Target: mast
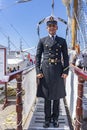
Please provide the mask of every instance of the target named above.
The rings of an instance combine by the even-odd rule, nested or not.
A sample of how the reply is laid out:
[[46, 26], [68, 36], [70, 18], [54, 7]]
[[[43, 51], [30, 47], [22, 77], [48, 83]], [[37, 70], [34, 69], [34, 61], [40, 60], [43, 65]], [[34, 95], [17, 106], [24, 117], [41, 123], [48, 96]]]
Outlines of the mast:
[[20, 39], [20, 51], [22, 51], [22, 39]]
[[78, 4], [78, 0], [74, 0], [73, 3], [73, 10], [72, 23], [72, 46], [74, 50], [75, 48], [75, 46], [77, 38], [77, 26], [76, 17], [74, 16], [77, 16], [77, 12]]
[[10, 55], [10, 39], [8, 35], [8, 51]]

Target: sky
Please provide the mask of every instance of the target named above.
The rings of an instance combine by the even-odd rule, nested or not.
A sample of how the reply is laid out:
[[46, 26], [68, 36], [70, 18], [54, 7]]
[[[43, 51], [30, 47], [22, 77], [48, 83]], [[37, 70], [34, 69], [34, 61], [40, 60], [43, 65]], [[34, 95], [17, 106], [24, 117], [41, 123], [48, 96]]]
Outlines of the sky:
[[[19, 50], [20, 48], [20, 44], [22, 45], [21, 47], [22, 49], [31, 48], [35, 46], [37, 46], [39, 38], [38, 39], [37, 30], [37, 26], [38, 22], [44, 18], [45, 18], [51, 15], [52, 11], [52, 6], [51, 8], [52, 2], [52, 0], [31, 0], [33, 1], [17, 4], [16, 3], [17, 0], [0, 0], [0, 44], [4, 45], [4, 46], [8, 47], [8, 36], [10, 40], [10, 46], [11, 50]], [[54, 14], [57, 18], [58, 17], [62, 18], [67, 21], [67, 18], [66, 7], [63, 5], [62, 0], [54, 0]], [[57, 35], [61, 37], [65, 38], [66, 34], [66, 25], [61, 22], [58, 22], [58, 28]], [[46, 29], [46, 24], [44, 23], [40, 25], [40, 38], [45, 36], [49, 34], [48, 33]]]

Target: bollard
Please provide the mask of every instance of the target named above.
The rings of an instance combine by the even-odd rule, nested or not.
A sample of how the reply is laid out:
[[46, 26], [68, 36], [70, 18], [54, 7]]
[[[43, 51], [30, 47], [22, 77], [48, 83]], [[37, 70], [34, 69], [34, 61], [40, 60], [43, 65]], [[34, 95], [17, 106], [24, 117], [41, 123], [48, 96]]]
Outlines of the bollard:
[[17, 85], [16, 98], [16, 105], [17, 119], [17, 130], [22, 130], [22, 85], [21, 87], [22, 81], [22, 75], [20, 74], [18, 74], [16, 79], [17, 81]]
[[76, 117], [75, 126], [75, 130], [80, 130], [81, 126], [82, 122], [81, 124], [82, 114], [82, 104], [83, 90], [83, 84], [85, 80], [79, 76], [78, 77], [78, 95], [77, 99], [76, 112]]

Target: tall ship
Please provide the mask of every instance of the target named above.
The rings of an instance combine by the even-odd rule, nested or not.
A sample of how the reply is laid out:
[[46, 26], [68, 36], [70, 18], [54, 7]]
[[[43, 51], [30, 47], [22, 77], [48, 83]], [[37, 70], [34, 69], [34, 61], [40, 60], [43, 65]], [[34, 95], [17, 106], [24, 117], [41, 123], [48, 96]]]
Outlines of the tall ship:
[[[9, 47], [6, 55], [7, 59], [5, 65], [5, 72], [3, 75], [3, 78], [0, 79], [0, 86], [4, 85], [3, 90], [4, 98], [5, 99], [0, 101], [0, 106], [2, 107], [2, 111], [0, 111], [0, 118], [1, 122], [0, 126], [1, 130], [7, 129], [28, 130], [61, 130], [87, 130], [87, 0], [61, 0], [61, 2], [64, 6], [66, 10], [67, 16], [67, 20], [64, 19], [60, 17], [57, 17], [58, 22], [60, 22], [66, 26], [66, 32], [65, 36], [67, 43], [68, 48], [69, 64], [68, 69], [69, 67], [69, 72], [68, 76], [64, 82], [66, 91], [67, 94], [65, 98], [60, 100], [60, 112], [58, 122], [59, 120], [59, 124], [58, 128], [54, 128], [53, 124], [53, 120], [50, 121], [50, 125], [49, 128], [44, 128], [43, 125], [45, 119], [44, 116], [44, 102], [43, 98], [37, 98], [36, 94], [37, 92], [37, 84], [40, 84], [39, 83], [36, 76], [36, 72], [35, 63], [36, 63], [35, 54], [34, 55], [29, 51], [37, 48], [36, 47], [28, 48], [23, 50], [23, 49], [19, 51], [9, 51]], [[42, 19], [39, 19], [37, 25], [37, 31], [38, 37], [40, 40], [40, 26], [44, 23], [46, 22], [46, 18], [42, 17]], [[51, 16], [55, 17], [55, 8], [56, 0], [52, 0], [51, 6], [52, 12], [51, 11]], [[8, 93], [8, 89], [10, 85], [10, 90], [15, 90], [15, 95], [13, 96], [9, 96]], [[25, 3], [30, 1], [32, 3], [33, 0], [20, 0], [15, 2], [20, 3]], [[15, 71], [9, 71], [9, 68], [14, 68], [17, 70]], [[1, 57], [2, 59], [0, 63], [2, 69], [4, 67], [1, 64], [4, 58]], [[15, 87], [13, 87], [14, 85], [13, 84], [15, 80]], [[1, 46], [0, 46], [0, 48], [6, 48]], [[2, 77], [2, 75], [0, 74], [0, 77]], [[14, 92], [10, 91], [12, 95], [12, 93]], [[11, 102], [9, 106], [9, 101]], [[61, 10], [61, 14], [62, 16], [62, 12]], [[0, 73], [4, 72], [0, 71]], [[16, 109], [15, 111], [15, 107], [16, 105]], [[4, 117], [6, 118], [1, 118]]]

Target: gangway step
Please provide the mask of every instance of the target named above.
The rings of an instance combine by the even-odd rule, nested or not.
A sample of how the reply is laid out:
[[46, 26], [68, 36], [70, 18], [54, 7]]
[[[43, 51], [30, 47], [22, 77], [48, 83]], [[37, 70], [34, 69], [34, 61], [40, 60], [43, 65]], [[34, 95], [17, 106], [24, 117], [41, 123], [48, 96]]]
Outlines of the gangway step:
[[44, 100], [41, 98], [37, 100], [39, 101], [36, 102], [35, 110], [32, 117], [28, 130], [70, 130], [68, 122], [68, 120], [65, 108], [64, 103], [62, 98], [60, 101], [60, 108], [59, 123], [59, 127], [58, 128], [54, 128], [52, 123], [50, 123], [50, 127], [48, 128], [43, 128], [44, 118]]

